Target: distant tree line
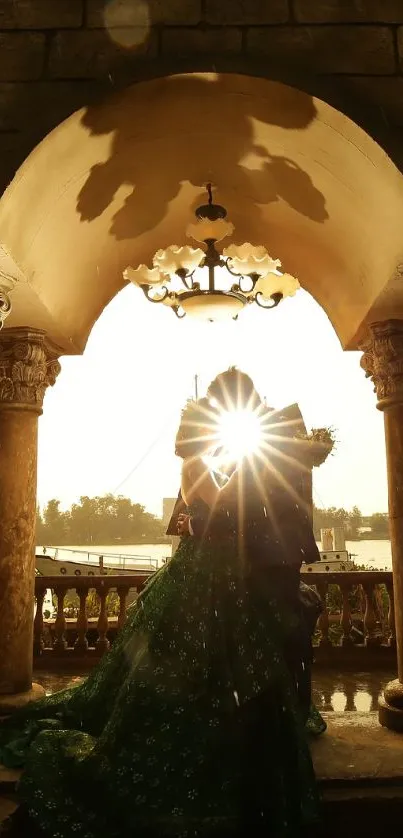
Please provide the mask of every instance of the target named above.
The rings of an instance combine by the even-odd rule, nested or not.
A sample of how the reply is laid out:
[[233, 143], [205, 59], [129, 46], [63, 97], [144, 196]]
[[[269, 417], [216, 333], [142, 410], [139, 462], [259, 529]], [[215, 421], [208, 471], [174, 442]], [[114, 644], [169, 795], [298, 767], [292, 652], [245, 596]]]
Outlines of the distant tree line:
[[354, 506], [352, 510], [348, 511], [343, 508], [332, 507], [327, 509], [318, 508], [314, 506], [313, 515], [313, 522], [316, 539], [320, 540], [320, 530], [325, 528], [342, 527], [345, 532], [346, 540], [353, 540], [361, 538], [366, 539], [389, 539], [389, 522], [387, 513], [375, 513], [369, 516], [364, 516], [358, 507]]
[[[102, 497], [82, 497], [67, 510], [61, 511], [59, 499], [51, 499], [41, 511], [38, 507], [36, 527], [36, 544], [44, 546], [61, 545], [106, 545], [156, 543], [164, 539], [165, 527], [161, 519], [146, 511], [144, 506], [122, 496], [116, 497], [109, 494]], [[356, 505], [351, 511], [334, 507], [323, 509], [314, 507], [314, 528], [316, 539], [320, 540], [320, 530], [324, 528], [343, 527], [348, 541], [362, 537], [378, 539], [389, 538], [389, 528], [388, 515], [383, 512], [364, 517]], [[362, 528], [370, 528], [370, 532], [362, 532]]]
[[162, 520], [146, 511], [142, 504], [133, 503], [131, 499], [121, 496], [106, 495], [102, 497], [82, 497], [66, 511], [60, 510], [60, 501], [56, 499], [50, 500], [41, 512], [38, 507], [36, 525], [36, 544], [41, 546], [64, 545], [102, 545], [155, 543], [164, 539], [165, 529]]

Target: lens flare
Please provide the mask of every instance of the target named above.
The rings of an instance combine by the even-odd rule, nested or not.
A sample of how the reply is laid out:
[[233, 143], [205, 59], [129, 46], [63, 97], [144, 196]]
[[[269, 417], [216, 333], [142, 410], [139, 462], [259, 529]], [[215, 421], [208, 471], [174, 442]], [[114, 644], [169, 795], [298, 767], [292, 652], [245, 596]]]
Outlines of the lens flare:
[[223, 457], [237, 462], [246, 456], [251, 455], [257, 452], [262, 442], [262, 428], [261, 421], [254, 411], [247, 409], [237, 409], [223, 412], [219, 420], [218, 434], [219, 442], [223, 449]]

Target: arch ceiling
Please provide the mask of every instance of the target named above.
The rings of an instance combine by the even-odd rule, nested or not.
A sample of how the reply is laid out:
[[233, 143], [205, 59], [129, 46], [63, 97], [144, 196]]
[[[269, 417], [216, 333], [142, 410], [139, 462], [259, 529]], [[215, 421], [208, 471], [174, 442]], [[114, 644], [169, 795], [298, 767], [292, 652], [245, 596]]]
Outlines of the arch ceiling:
[[216, 188], [216, 199], [225, 205], [236, 229], [233, 240], [265, 245], [273, 257], [280, 258], [286, 271], [293, 273], [325, 309], [344, 347], [354, 348], [366, 322], [390, 316], [403, 317], [403, 283], [399, 273], [403, 260], [403, 177], [378, 144], [346, 116], [320, 100], [277, 82], [230, 74], [183, 74], [136, 84], [99, 105], [78, 111], [49, 134], [26, 160], [0, 201], [0, 265], [18, 279], [7, 326], [28, 325], [45, 329], [64, 352], [82, 352], [94, 322], [111, 299], [123, 286], [122, 270], [127, 266], [149, 261], [157, 248], [185, 242], [185, 229], [204, 192], [204, 184], [211, 180]]

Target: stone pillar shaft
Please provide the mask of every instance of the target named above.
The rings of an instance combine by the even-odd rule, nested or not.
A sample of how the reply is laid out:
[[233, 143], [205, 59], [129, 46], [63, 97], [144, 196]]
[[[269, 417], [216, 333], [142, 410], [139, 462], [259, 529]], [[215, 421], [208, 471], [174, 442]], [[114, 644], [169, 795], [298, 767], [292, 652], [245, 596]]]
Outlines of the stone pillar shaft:
[[43, 397], [48, 385], [54, 382], [60, 366], [42, 331], [21, 328], [3, 330], [0, 337], [0, 710], [2, 697], [30, 691], [32, 682], [34, 595], [38, 417], [42, 411]]
[[384, 412], [385, 436], [388, 482], [389, 514], [394, 590], [398, 675], [398, 680], [388, 684], [385, 690], [385, 698], [380, 701], [379, 717], [382, 724], [395, 730], [403, 732], [403, 320], [389, 320], [371, 324], [368, 339], [362, 344], [363, 354], [361, 364], [367, 376], [372, 378], [378, 401], [377, 407]]
[[388, 486], [390, 536], [391, 540], [394, 581], [394, 597], [396, 628], [397, 658], [399, 680], [403, 683], [403, 405], [395, 405], [387, 410], [384, 415]]
[[32, 681], [32, 660], [35, 558], [36, 480], [37, 476], [37, 436], [38, 418], [35, 413], [26, 411], [0, 410], [0, 694], [19, 693], [30, 689]]

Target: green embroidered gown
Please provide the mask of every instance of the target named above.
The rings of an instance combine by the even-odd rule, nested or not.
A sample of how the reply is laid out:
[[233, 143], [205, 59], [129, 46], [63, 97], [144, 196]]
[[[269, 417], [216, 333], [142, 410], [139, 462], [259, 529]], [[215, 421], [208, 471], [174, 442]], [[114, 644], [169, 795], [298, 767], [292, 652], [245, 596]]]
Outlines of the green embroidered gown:
[[260, 780], [258, 805], [267, 824], [267, 834], [276, 838], [297, 838], [304, 827], [317, 822], [318, 806], [315, 779], [305, 730], [299, 714], [294, 687], [281, 651], [286, 638], [296, 629], [296, 617], [279, 604], [274, 593], [270, 601], [249, 588], [241, 562], [237, 557], [236, 542], [227, 537], [208, 539], [200, 546], [193, 538], [183, 538], [173, 559], [153, 576], [128, 615], [127, 622], [110, 651], [82, 685], [60, 692], [22, 709], [0, 725], [0, 762], [10, 766], [25, 766], [18, 794], [34, 823], [52, 838], [116, 838], [127, 835], [155, 838], [181, 838], [237, 835], [241, 815], [244, 781], [252, 767], [244, 763], [244, 713], [261, 696], [268, 696], [263, 735], [267, 744], [263, 764], [255, 768]]

